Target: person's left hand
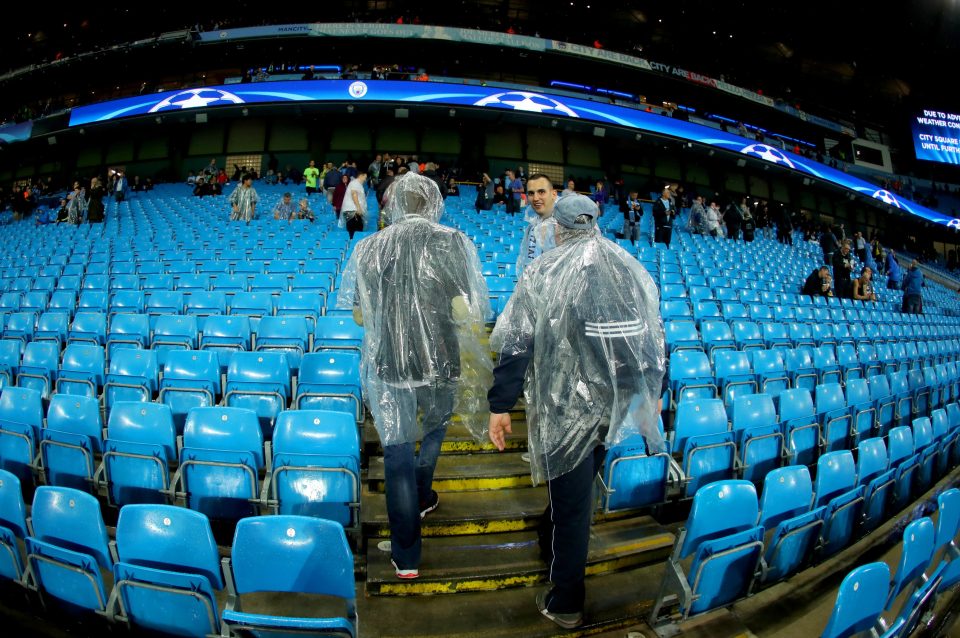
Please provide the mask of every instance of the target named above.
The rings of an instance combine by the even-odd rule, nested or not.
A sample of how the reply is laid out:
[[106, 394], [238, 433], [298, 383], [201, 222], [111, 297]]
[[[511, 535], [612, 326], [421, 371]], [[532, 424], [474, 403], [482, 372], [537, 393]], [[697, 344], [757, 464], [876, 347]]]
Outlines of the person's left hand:
[[491, 441], [501, 453], [505, 448], [505, 436], [512, 433], [512, 425], [510, 413], [491, 413], [488, 428], [488, 434]]

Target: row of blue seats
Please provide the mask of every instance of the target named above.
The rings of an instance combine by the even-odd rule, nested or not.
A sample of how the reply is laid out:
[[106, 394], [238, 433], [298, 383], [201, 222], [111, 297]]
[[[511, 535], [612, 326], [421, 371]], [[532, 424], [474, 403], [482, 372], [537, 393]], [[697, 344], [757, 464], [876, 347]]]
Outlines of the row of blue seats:
[[[694, 498], [691, 512], [675, 543], [650, 620], [652, 626], [662, 628], [673, 619], [683, 620], [730, 604], [748, 595], [756, 586], [772, 584], [845, 548], [851, 542], [861, 512], [877, 501], [876, 492], [869, 496], [864, 493], [877, 479], [858, 480], [850, 452], [838, 452], [820, 460], [816, 482], [812, 483], [805, 467], [787, 467], [771, 473], [758, 501], [755, 485], [747, 481], [718, 481], [705, 486]], [[893, 613], [899, 627], [907, 623], [898, 619], [913, 616], [918, 593], [926, 588], [943, 591], [956, 582], [960, 569], [954, 542], [960, 528], [958, 490], [951, 490], [940, 495], [941, 509], [936, 532], [932, 521], [925, 517], [908, 525], [898, 570], [891, 581], [889, 568], [855, 599], [870, 602], [860, 609], [838, 609], [828, 622], [824, 637], [851, 636], [870, 629], [883, 610]], [[680, 604], [674, 616], [663, 614], [668, 596], [675, 596]], [[934, 581], [920, 575], [932, 564], [939, 574]], [[933, 564], [935, 552], [946, 550], [944, 563]], [[868, 624], [858, 619], [872, 612], [873, 616]], [[908, 598], [897, 608], [894, 603], [901, 601], [901, 593]], [[682, 562], [693, 557], [689, 567]]]
[[45, 418], [38, 395], [29, 390], [6, 389], [0, 397], [0, 466], [24, 483], [67, 487], [106, 497], [108, 503], [117, 507], [133, 503], [181, 503], [214, 519], [232, 521], [262, 512], [316, 516], [333, 520], [350, 529], [359, 525], [360, 449], [358, 430], [352, 414], [327, 410], [285, 411], [278, 416], [272, 439], [265, 441], [255, 410], [231, 407], [191, 407], [179, 431], [171, 407], [162, 403], [119, 402], [114, 405], [104, 430], [98, 402], [88, 397], [59, 394], [51, 397]]
[[869, 563], [851, 570], [840, 585], [832, 612], [822, 635], [826, 638], [839, 638], [868, 631], [885, 638], [910, 636], [920, 626], [924, 612], [932, 609], [938, 597], [960, 581], [960, 552], [957, 545], [956, 532], [960, 522], [960, 490], [952, 488], [937, 495], [936, 524], [930, 517], [924, 516], [909, 523], [904, 529], [897, 563], [894, 570], [884, 561]]
[[[341, 525], [323, 519], [296, 515], [245, 518], [237, 524], [229, 557], [221, 560], [209, 519], [202, 513], [167, 505], [128, 505], [121, 508], [114, 541], [110, 541], [97, 499], [88, 494], [68, 488], [45, 486], [36, 489], [29, 519], [17, 477], [0, 470], [0, 546], [5, 550], [0, 558], [0, 578], [19, 584], [40, 596], [42, 602], [94, 614], [134, 631], [186, 636], [237, 636], [264, 633], [313, 631], [355, 637], [357, 626], [353, 557]], [[260, 592], [332, 596], [342, 601], [345, 611], [299, 617], [243, 611], [242, 603]], [[216, 595], [225, 591], [230, 597], [221, 611]], [[101, 569], [112, 575], [112, 588], [107, 588]]]

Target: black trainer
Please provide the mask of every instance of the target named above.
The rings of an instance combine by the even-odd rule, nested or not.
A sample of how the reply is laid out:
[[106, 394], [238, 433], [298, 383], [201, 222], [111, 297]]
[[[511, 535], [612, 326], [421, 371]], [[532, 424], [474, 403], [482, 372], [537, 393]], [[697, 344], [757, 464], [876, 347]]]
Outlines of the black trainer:
[[439, 505], [439, 496], [437, 492], [432, 490], [430, 496], [426, 501], [420, 503], [420, 515], [422, 519], [429, 513], [437, 509]]

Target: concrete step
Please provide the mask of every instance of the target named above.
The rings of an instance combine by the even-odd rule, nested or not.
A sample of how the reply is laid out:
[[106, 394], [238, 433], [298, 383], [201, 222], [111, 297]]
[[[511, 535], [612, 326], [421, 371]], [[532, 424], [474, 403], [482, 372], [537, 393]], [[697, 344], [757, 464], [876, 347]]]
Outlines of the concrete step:
[[[497, 452], [496, 448], [488, 441], [477, 442], [465, 426], [458, 419], [453, 421], [449, 427], [442, 448], [442, 454], [455, 454], [489, 452]], [[512, 428], [512, 434], [506, 437], [506, 449], [512, 451], [525, 451], [527, 446], [527, 426], [524, 414], [520, 412], [513, 415]], [[384, 453], [375, 427], [369, 419], [364, 428], [364, 450], [368, 457], [379, 456]]]
[[[423, 521], [421, 532], [424, 537], [449, 536], [459, 536], [520, 531], [536, 528], [546, 505], [547, 499], [545, 487], [528, 487], [514, 489], [440, 493], [440, 506]], [[389, 537], [389, 525], [384, 494], [364, 490], [361, 508], [364, 532], [368, 537], [383, 538]]]
[[[505, 452], [497, 454], [481, 453], [440, 455], [434, 477], [434, 489], [439, 492], [512, 489], [531, 486], [530, 465], [521, 459], [521, 452]], [[383, 457], [370, 457], [367, 478], [368, 488], [374, 492], [384, 492], [384, 470]]]
[[640, 622], [649, 614], [663, 570], [660, 564], [627, 571], [588, 577], [586, 581], [587, 596], [584, 626], [574, 630], [563, 630], [540, 615], [535, 602], [535, 595], [547, 586], [502, 592], [476, 592], [447, 597], [425, 596], [402, 597], [382, 596], [358, 596], [358, 609], [361, 619], [361, 635], [394, 638], [415, 636], [426, 638], [545, 638], [555, 636], [576, 637], [608, 632], [612, 635], [625, 636], [623, 629]]
[[[393, 595], [402, 596], [496, 590], [540, 584], [547, 580], [548, 566], [540, 559], [536, 533], [531, 531], [503, 534], [484, 534], [472, 536], [425, 538], [423, 542], [423, 559], [419, 580], [403, 581], [396, 578], [389, 553], [380, 551], [372, 541], [367, 549], [367, 593], [373, 595]], [[647, 516], [619, 521], [593, 525], [587, 568], [587, 575], [596, 575], [624, 570], [662, 560], [670, 551], [674, 538], [673, 534]]]

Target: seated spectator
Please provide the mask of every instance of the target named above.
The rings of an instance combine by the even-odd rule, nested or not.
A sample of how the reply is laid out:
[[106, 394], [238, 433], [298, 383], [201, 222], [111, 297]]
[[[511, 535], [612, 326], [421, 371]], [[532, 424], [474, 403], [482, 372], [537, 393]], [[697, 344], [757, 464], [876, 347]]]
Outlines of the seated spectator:
[[144, 190], [147, 191], [151, 191], [154, 189], [154, 185], [152, 179], [152, 178], [147, 177], [144, 186]]
[[454, 178], [450, 178], [448, 182], [447, 191], [447, 196], [459, 196], [460, 194], [459, 188]]
[[816, 296], [833, 297], [833, 291], [831, 290], [832, 280], [828, 266], [823, 265], [811, 273], [806, 280], [802, 288], [801, 293], [812, 297]]
[[278, 178], [273, 170], [268, 170], [264, 178], [264, 183], [271, 185], [276, 185], [278, 182]]
[[310, 208], [308, 199], [304, 198], [299, 201], [299, 208], [295, 213], [296, 219], [305, 220], [309, 220], [312, 224], [315, 220], [315, 214]]
[[499, 204], [506, 205], [507, 199], [505, 194], [503, 185], [498, 183], [495, 187], [492, 203], [495, 205]]
[[193, 194], [198, 197], [209, 196], [214, 194], [211, 184], [207, 183], [203, 177], [196, 178], [196, 184], [193, 190]]
[[197, 182], [197, 177], [195, 173], [191, 170], [188, 174], [186, 181], [187, 185], [195, 185]]
[[286, 192], [275, 206], [273, 210], [273, 219], [281, 221], [291, 221], [295, 218], [297, 211], [292, 202], [292, 196], [290, 192]]
[[853, 299], [856, 300], [877, 302], [877, 298], [873, 288], [872, 277], [872, 270], [869, 266], [865, 266], [862, 271], [861, 276], [853, 281]]

